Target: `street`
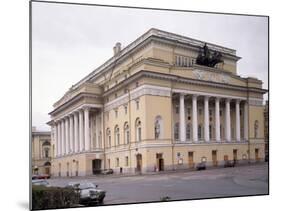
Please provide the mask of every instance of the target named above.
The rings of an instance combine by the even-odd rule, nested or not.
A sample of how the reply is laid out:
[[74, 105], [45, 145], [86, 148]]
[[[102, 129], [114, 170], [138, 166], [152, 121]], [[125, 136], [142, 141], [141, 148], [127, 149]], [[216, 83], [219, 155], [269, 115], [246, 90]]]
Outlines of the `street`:
[[125, 176], [112, 175], [87, 177], [83, 178], [57, 178], [48, 180], [51, 185], [58, 186], [64, 186], [70, 182], [89, 181], [98, 184], [99, 188], [104, 190], [107, 192], [104, 200], [104, 204], [117, 204], [126, 203], [145, 202], [160, 201], [161, 198], [168, 196], [172, 200], [192, 199], [218, 197], [234, 196], [264, 194], [268, 194], [268, 163], [261, 163], [261, 164], [246, 166], [240, 166], [232, 168], [207, 169], [206, 171], [173, 172], [158, 174], [147, 175]]

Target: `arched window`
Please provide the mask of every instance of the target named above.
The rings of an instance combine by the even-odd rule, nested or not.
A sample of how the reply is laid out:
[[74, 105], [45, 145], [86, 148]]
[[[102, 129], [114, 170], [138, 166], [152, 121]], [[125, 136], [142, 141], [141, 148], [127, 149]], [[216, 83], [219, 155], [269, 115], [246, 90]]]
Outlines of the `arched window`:
[[43, 141], [45, 142], [41, 145], [44, 146], [50, 146], [50, 142], [48, 141]]
[[190, 139], [191, 137], [191, 128], [190, 124], [187, 124], [186, 127], [186, 139]]
[[139, 118], [137, 118], [135, 123], [135, 127], [136, 133], [135, 131], [136, 135], [136, 141], [139, 142], [141, 141], [141, 122]]
[[254, 127], [254, 137], [257, 138], [258, 138], [258, 134], [259, 124], [258, 120], [255, 120]]
[[44, 148], [44, 157], [47, 158], [49, 157], [49, 148]]
[[116, 125], [115, 128], [114, 133], [115, 131], [115, 145], [120, 145], [120, 133], [118, 125]]
[[127, 144], [129, 143], [130, 134], [129, 133], [129, 127], [128, 122], [125, 122], [124, 127], [124, 143]]
[[107, 139], [108, 147], [111, 147], [111, 132], [109, 128], [108, 127], [106, 131]]
[[158, 115], [159, 116], [156, 116], [154, 124], [154, 133], [155, 139], [157, 139], [162, 138], [163, 134], [162, 136], [163, 132], [163, 122], [162, 117]]
[[198, 138], [199, 140], [202, 139], [202, 125], [198, 125]]
[[175, 123], [174, 128], [174, 139], [177, 140], [179, 139], [179, 123]]
[[51, 163], [47, 161], [47, 162], [44, 163], [44, 166], [51, 166]]

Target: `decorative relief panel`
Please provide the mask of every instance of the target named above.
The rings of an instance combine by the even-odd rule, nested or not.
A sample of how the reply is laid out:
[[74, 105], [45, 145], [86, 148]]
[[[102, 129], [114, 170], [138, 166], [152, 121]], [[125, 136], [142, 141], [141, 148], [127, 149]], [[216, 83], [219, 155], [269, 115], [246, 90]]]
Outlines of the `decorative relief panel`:
[[193, 76], [194, 75], [196, 79], [208, 81], [215, 82], [224, 83], [228, 84], [230, 80], [230, 77], [226, 75], [220, 74], [209, 72], [208, 72], [201, 70], [194, 70], [193, 72]]
[[263, 100], [261, 99], [249, 99], [249, 105], [256, 106], [262, 106], [263, 104]]
[[171, 96], [171, 92], [170, 88], [153, 87], [151, 86], [144, 86], [140, 88], [142, 89], [137, 90], [133, 90], [131, 94], [132, 99], [138, 98], [139, 97], [143, 95], [149, 95], [160, 96], [169, 97]]
[[[164, 88], [153, 86], [148, 86], [144, 85], [132, 91], [131, 92], [131, 100], [133, 100], [143, 95], [150, 95], [159, 96], [170, 97], [171, 95], [171, 89], [169, 88]], [[112, 102], [106, 104], [105, 107], [105, 111], [108, 111], [120, 106], [126, 103], [128, 103], [129, 99], [129, 97], [127, 94], [126, 96], [122, 96], [116, 99]]]

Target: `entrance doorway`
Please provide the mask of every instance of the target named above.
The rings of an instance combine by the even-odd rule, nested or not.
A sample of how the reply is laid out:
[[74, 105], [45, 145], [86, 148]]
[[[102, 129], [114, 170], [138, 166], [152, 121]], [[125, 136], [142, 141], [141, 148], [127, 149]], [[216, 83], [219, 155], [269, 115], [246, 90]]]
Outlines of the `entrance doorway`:
[[189, 168], [194, 168], [194, 163], [193, 156], [194, 152], [188, 152], [188, 164]]
[[137, 172], [141, 173], [142, 167], [142, 155], [141, 154], [137, 154], [136, 157], [136, 159], [137, 163], [135, 164], [137, 164], [136, 169]]
[[259, 156], [259, 149], [257, 147], [255, 150], [255, 159], [257, 163], [260, 159]]
[[237, 149], [234, 149], [233, 152], [233, 160], [236, 164], [237, 162], [238, 157], [237, 154]]
[[217, 167], [218, 163], [217, 158], [217, 150], [212, 150], [212, 158], [213, 166], [216, 167]]
[[101, 159], [95, 159], [93, 160], [92, 161], [92, 170], [93, 174], [99, 174], [101, 171]]
[[162, 153], [157, 153], [156, 155], [157, 165], [158, 171], [164, 171], [164, 161]]

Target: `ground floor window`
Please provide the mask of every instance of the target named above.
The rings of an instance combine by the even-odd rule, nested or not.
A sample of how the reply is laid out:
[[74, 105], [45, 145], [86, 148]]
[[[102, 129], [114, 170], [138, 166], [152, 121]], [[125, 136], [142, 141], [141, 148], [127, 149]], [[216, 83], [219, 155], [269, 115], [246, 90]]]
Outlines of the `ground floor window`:
[[126, 156], [125, 159], [125, 166], [128, 166], [129, 164], [128, 156]]

